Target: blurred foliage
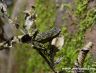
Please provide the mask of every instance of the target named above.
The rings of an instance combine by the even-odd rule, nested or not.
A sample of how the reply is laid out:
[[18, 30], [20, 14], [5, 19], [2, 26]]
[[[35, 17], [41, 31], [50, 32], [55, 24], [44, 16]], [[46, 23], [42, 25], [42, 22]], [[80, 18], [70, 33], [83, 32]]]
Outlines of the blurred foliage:
[[46, 63], [43, 59], [36, 51], [35, 49], [34, 51], [34, 49], [29, 46], [31, 45], [25, 44], [19, 44], [18, 46], [17, 44], [16, 50], [17, 48], [16, 53], [17, 53], [16, 56], [16, 65], [18, 66], [17, 71], [19, 73], [44, 73], [46, 70], [46, 72], [49, 71], [48, 65], [46, 65]]
[[[62, 54], [64, 57], [61, 63], [56, 66], [56, 70], [62, 70], [60, 69], [70, 67], [72, 68], [74, 64], [74, 63], [77, 58], [79, 51], [84, 45], [84, 35], [87, 30], [88, 29], [95, 24], [96, 18], [96, 9], [95, 7], [91, 9], [88, 9], [88, 4], [89, 0], [76, 0], [74, 6], [75, 4], [74, 8], [75, 7], [73, 11], [73, 14], [76, 18], [76, 24], [72, 24], [75, 25], [77, 28], [75, 34], [71, 36], [66, 26], [63, 27], [62, 30], [61, 34], [63, 34], [65, 39], [65, 43], [63, 49], [59, 52], [57, 53], [57, 57], [61, 56]], [[16, 64], [18, 67], [17, 73], [48, 73], [48, 72], [50, 73], [50, 69], [46, 63], [38, 53], [32, 48], [27, 44], [18, 44], [16, 48]], [[42, 0], [36, 0], [36, 8], [37, 16], [37, 20], [36, 24], [38, 29], [43, 32], [50, 29], [50, 28], [54, 27], [54, 25], [56, 17], [56, 8], [54, 0], [46, 0], [48, 1]], [[89, 53], [85, 61], [84, 66], [85, 67], [95, 67], [96, 63], [94, 63], [92, 62], [92, 58], [90, 54]], [[20, 17], [19, 15], [20, 23], [20, 24], [24, 24], [23, 14], [21, 13]], [[65, 5], [67, 9], [72, 8], [72, 6], [73, 5], [64, 3], [64, 5]], [[87, 71], [85, 72], [87, 73], [91, 73], [93, 72]], [[66, 18], [65, 16], [61, 18]], [[65, 72], [68, 73], [70, 72]], [[69, 27], [71, 27], [70, 25]], [[93, 73], [95, 73], [94, 71]]]
[[[55, 2], [54, 1], [56, 0], [46, 0], [48, 1], [40, 0], [36, 0], [36, 5], [37, 19], [37, 23], [36, 21], [37, 26], [40, 31], [44, 31], [48, 30], [53, 27], [55, 20], [56, 16], [55, 18], [56, 13], [56, 9]], [[46, 28], [46, 26], [47, 26], [47, 27]]]

